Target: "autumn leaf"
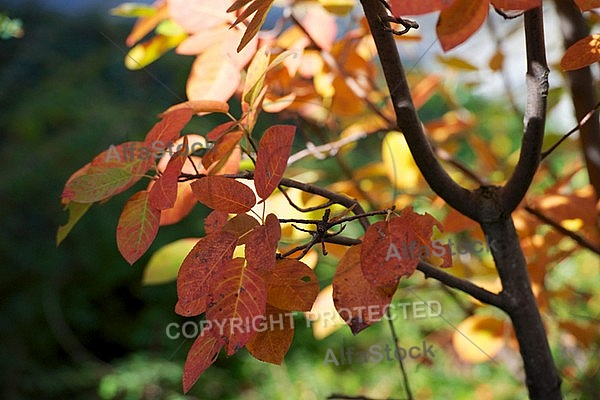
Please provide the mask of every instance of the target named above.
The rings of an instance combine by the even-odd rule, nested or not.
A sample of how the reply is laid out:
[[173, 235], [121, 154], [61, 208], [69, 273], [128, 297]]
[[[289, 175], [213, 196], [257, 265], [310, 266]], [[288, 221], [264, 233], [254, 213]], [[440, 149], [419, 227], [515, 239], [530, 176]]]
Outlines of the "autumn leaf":
[[[390, 289], [386, 290], [374, 287], [364, 278], [361, 267], [361, 251], [362, 245], [357, 245], [349, 248], [340, 261], [337, 268], [332, 282], [333, 290], [333, 300], [336, 308], [341, 317], [347, 322], [350, 327], [353, 334], [355, 335], [372, 324], [378, 321], [385, 315], [385, 311], [392, 299], [396, 289]], [[370, 308], [366, 312], [367, 307], [374, 307], [375, 313]]]
[[268, 303], [280, 309], [292, 311], [310, 311], [315, 300], [319, 292], [319, 286], [317, 277], [313, 270], [303, 263], [294, 259], [284, 259], [278, 261], [272, 271], [268, 276], [267, 299]]
[[156, 35], [149, 39], [136, 45], [125, 55], [124, 64], [126, 68], [133, 71], [142, 69], [155, 61], [168, 51], [178, 46], [186, 37], [185, 33], [180, 33], [182, 34], [172, 36], [170, 35]]
[[256, 334], [246, 345], [246, 349], [256, 358], [262, 361], [278, 365], [282, 363], [285, 355], [289, 349], [293, 339], [294, 333], [294, 328], [292, 314], [267, 304], [264, 319]]
[[202, 165], [208, 170], [215, 164], [225, 159], [230, 154], [233, 149], [240, 141], [244, 135], [243, 131], [239, 130], [237, 131], [229, 132], [221, 136], [215, 143], [211, 149], [209, 149], [202, 159]]
[[270, 59], [270, 52], [268, 46], [264, 46], [256, 52], [248, 68], [242, 93], [242, 99], [252, 108], [256, 107], [255, 103], [264, 85], [265, 77]]
[[198, 241], [183, 261], [179, 270], [177, 281], [177, 288], [178, 300], [175, 311], [182, 316], [193, 316], [198, 315], [206, 311], [207, 297], [215, 271], [220, 270], [228, 260], [231, 260], [237, 241], [237, 237], [230, 232], [220, 231], [208, 235]]
[[480, 315], [472, 315], [461, 322], [457, 327], [453, 335], [453, 347], [462, 360], [471, 363], [479, 363], [489, 361], [495, 362], [493, 359], [504, 345], [505, 341], [504, 322], [493, 317]]
[[81, 218], [89, 209], [93, 203], [79, 203], [72, 201], [65, 206], [65, 209], [69, 211], [69, 215], [68, 220], [66, 224], [59, 227], [57, 231], [56, 242], [57, 247], [63, 241], [75, 225]]
[[600, 6], [600, 0], [575, 0], [575, 2], [582, 11], [588, 11], [595, 8], [599, 8]]
[[241, 80], [239, 70], [235, 63], [230, 59], [223, 55], [218, 47], [213, 46], [197, 57], [193, 64], [188, 79], [186, 90], [188, 99], [193, 100], [209, 100], [228, 101], [235, 92]]
[[196, 114], [217, 112], [220, 113], [227, 113], [229, 110], [229, 106], [226, 102], [214, 100], [195, 100], [193, 101], [188, 101], [179, 103], [168, 108], [162, 115], [165, 115], [181, 109], [188, 109], [193, 110]]
[[205, 231], [206, 235], [220, 231], [224, 227], [228, 220], [228, 213], [223, 211], [219, 211], [213, 210], [203, 221]]
[[146, 136], [144, 143], [155, 151], [165, 150], [169, 142], [172, 142], [179, 138], [181, 130], [185, 127], [195, 113], [194, 107], [183, 107], [179, 109], [168, 110], [159, 116], [163, 119], [157, 123], [156, 123]]
[[118, 249], [125, 259], [131, 264], [138, 260], [143, 255], [153, 242], [159, 229], [160, 211], [151, 205], [148, 197], [148, 192], [144, 190], [137, 193], [132, 196], [125, 205], [119, 219], [116, 234]]
[[563, 70], [568, 71], [580, 69], [600, 61], [600, 34], [592, 34], [576, 42], [567, 49], [561, 60], [560, 65]]
[[188, 146], [187, 137], [184, 140], [184, 147], [170, 158], [165, 169], [152, 187], [149, 192], [149, 197], [150, 205], [159, 210], [164, 210], [174, 207], [176, 201], [178, 188], [178, 179], [186, 160]]
[[213, 285], [209, 294], [206, 315], [207, 321], [220, 321], [222, 327], [219, 331], [219, 336], [227, 341], [226, 349], [228, 355], [232, 355], [247, 344], [250, 339], [256, 334], [255, 318], [264, 315], [266, 307], [266, 288], [265, 283], [257, 271], [247, 264], [243, 258], [236, 258], [227, 261], [216, 271], [212, 279]]
[[234, 217], [226, 222], [222, 229], [230, 232], [234, 234], [238, 237], [238, 245], [245, 244], [254, 228], [259, 226], [259, 222], [253, 217], [247, 214], [239, 214]]
[[537, 7], [541, 7], [542, 3], [542, 0], [492, 0], [491, 2], [494, 7], [505, 10], [528, 10]]
[[[243, 21], [253, 13], [255, 13], [247, 27], [245, 32], [237, 48], [238, 54], [256, 35], [265, 21], [267, 14], [272, 5], [274, 0], [256, 0], [246, 8], [238, 17], [232, 26], [234, 26]], [[229, 8], [228, 11], [232, 11], [237, 10], [235, 2], [234, 5]]]
[[395, 15], [419, 15], [441, 10], [449, 6], [454, 1], [452, 0], [391, 0], [389, 2], [392, 9], [392, 13]]
[[162, 247], [153, 253], [147, 265], [146, 265], [142, 279], [142, 284], [147, 285], [155, 285], [169, 282], [176, 279], [181, 265], [186, 256], [191, 250], [200, 238], [185, 238], [177, 240]]
[[228, 1], [200, 0], [167, 0], [169, 16], [176, 22], [186, 31], [192, 33], [206, 30], [229, 22], [232, 20], [231, 16], [227, 13]]
[[287, 161], [290, 155], [296, 127], [288, 125], [274, 125], [267, 129], [264, 134], [259, 143], [254, 179], [256, 187], [257, 193], [262, 199], [266, 199], [279, 184], [287, 165]]
[[[148, 34], [162, 21], [168, 17], [168, 12], [166, 4], [159, 5], [154, 12], [148, 12], [149, 15], [144, 16], [137, 21], [126, 40], [126, 44], [129, 48], [132, 46]], [[113, 9], [115, 12], [119, 12], [119, 8]]]
[[245, 255], [248, 262], [251, 265], [264, 276], [272, 271], [272, 269], [275, 264], [277, 247], [281, 236], [281, 229], [278, 218], [273, 214], [269, 214], [266, 219], [264, 225], [257, 226], [247, 235], [246, 240]]
[[447, 51], [457, 46], [465, 41], [479, 29], [487, 17], [489, 9], [489, 1], [455, 0], [449, 7], [444, 9], [440, 14], [436, 28], [436, 32], [443, 50]]
[[189, 351], [184, 365], [183, 374], [183, 392], [187, 393], [206, 369], [216, 361], [219, 352], [224, 344], [223, 340], [210, 333], [209, 330], [203, 330], [201, 334], [197, 337]]
[[208, 176], [201, 179], [194, 181], [191, 185], [193, 193], [200, 202], [213, 209], [230, 213], [244, 213], [250, 210], [256, 204], [256, 198], [254, 192], [247, 186], [230, 178], [219, 176]]
[[219, 139], [221, 137], [228, 132], [229, 132], [234, 129], [234, 127], [239, 123], [236, 121], [231, 121], [219, 125], [206, 134], [206, 139], [210, 141], [215, 141]]

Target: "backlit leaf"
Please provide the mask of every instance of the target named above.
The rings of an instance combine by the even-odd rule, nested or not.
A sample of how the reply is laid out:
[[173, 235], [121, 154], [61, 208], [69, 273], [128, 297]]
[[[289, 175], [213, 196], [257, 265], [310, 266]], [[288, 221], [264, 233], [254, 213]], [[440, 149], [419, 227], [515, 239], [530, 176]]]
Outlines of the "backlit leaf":
[[208, 176], [201, 179], [194, 181], [191, 185], [194, 194], [198, 200], [207, 206], [216, 210], [224, 211], [230, 213], [244, 213], [250, 210], [256, 202], [256, 198], [254, 192], [247, 186], [232, 179], [221, 176]]
[[262, 199], [266, 199], [279, 184], [287, 165], [287, 161], [290, 155], [296, 127], [288, 125], [274, 125], [267, 129], [264, 134], [259, 143], [254, 179], [256, 187], [257, 193]]
[[177, 277], [180, 266], [187, 255], [198, 241], [198, 238], [186, 238], [177, 240], [162, 247], [154, 252], [144, 270], [142, 280], [142, 284], [147, 285], [154, 285], [166, 283], [175, 280]]
[[106, 199], [129, 188], [134, 182], [132, 182], [132, 176], [131, 172], [120, 168], [100, 167], [91, 166], [84, 175], [76, 178], [65, 186], [62, 197], [73, 201], [84, 203], [91, 203]]
[[67, 223], [65, 225], [61, 225], [57, 230], [56, 243], [57, 247], [63, 241], [75, 225], [85, 213], [86, 213], [93, 203], [79, 203], [72, 201], [65, 206], [65, 209], [69, 211], [69, 215]]
[[560, 63], [561, 68], [566, 71], [579, 69], [600, 61], [600, 34], [592, 34], [576, 42], [567, 49]]
[[504, 345], [504, 322], [493, 317], [480, 315], [473, 315], [462, 321], [454, 332], [453, 337], [453, 347], [462, 360], [471, 363], [480, 363], [492, 360]]
[[[333, 280], [333, 300], [336, 308], [341, 317], [346, 321], [355, 335], [367, 327], [381, 319], [385, 314], [386, 309], [389, 305], [391, 301], [395, 291], [394, 289], [384, 290], [374, 287], [364, 278], [361, 267], [361, 245], [350, 247], [340, 261], [336, 270]], [[365, 309], [365, 307], [374, 307], [371, 309]]]
[[303, 263], [294, 259], [278, 260], [268, 277], [267, 302], [280, 309], [291, 311], [310, 311], [315, 300], [319, 292], [319, 285], [317, 277], [313, 270]]
[[187, 393], [205, 370], [216, 361], [219, 352], [223, 346], [224, 342], [208, 331], [203, 331], [203, 333], [197, 337], [189, 351], [184, 365], [183, 374], [183, 389], [184, 393]]
[[220, 231], [208, 235], [200, 239], [185, 258], [180, 267], [177, 280], [177, 288], [178, 300], [175, 311], [182, 316], [196, 316], [206, 311], [207, 301], [207, 296], [211, 286], [215, 272], [223, 267], [226, 262], [232, 258], [238, 237], [228, 232]]
[[343, 16], [351, 12], [355, 4], [355, 0], [319, 0], [319, 2], [324, 9], [331, 13], [336, 15]]
[[217, 140], [226, 133], [232, 131], [237, 124], [237, 121], [231, 121], [219, 125], [212, 130], [208, 133], [206, 135], [206, 139], [211, 141], [215, 141]]
[[402, 16], [409, 15], [416, 15], [428, 13], [441, 10], [450, 5], [455, 0], [409, 0], [411, 1], [403, 0], [390, 0], [389, 2], [391, 6], [393, 14]]
[[293, 339], [294, 333], [294, 328], [292, 314], [267, 304], [266, 309], [265, 317], [255, 336], [246, 344], [246, 349], [256, 358], [262, 361], [278, 365], [282, 363], [285, 355], [289, 349]]
[[228, 101], [238, 87], [240, 80], [240, 75], [239, 70], [235, 63], [227, 57], [223, 57], [219, 49], [213, 47], [196, 58], [193, 64], [188, 80], [186, 90], [188, 99], [193, 100], [211, 100]]
[[339, 315], [335, 307], [332, 295], [333, 291], [332, 285], [328, 285], [320, 291], [316, 299], [310, 312], [305, 313], [307, 319], [311, 322], [311, 326], [313, 331], [313, 335], [318, 341], [330, 335], [342, 327], [346, 325], [345, 321]]
[[156, 35], [144, 42], [136, 44], [127, 54], [124, 61], [125, 67], [131, 70], [138, 70], [143, 68], [155, 61], [168, 51], [174, 48], [182, 42], [186, 38], [185, 34], [182, 34], [174, 36]]
[[168, 163], [165, 169], [156, 181], [154, 185], [149, 192], [149, 199], [151, 206], [159, 210], [162, 210], [172, 208], [175, 204], [177, 196], [178, 187], [178, 179], [186, 160], [188, 144], [186, 136], [184, 139], [184, 147], [170, 158]]
[[437, 23], [436, 30], [441, 46], [445, 52], [457, 46], [465, 41], [479, 29], [487, 17], [489, 9], [489, 1], [455, 0], [450, 6], [441, 12]]
[[412, 156], [404, 135], [399, 132], [392, 131], [385, 136], [382, 145], [382, 157], [388, 178], [397, 189], [406, 190], [413, 190], [421, 183], [421, 174]]
[[192, 33], [206, 30], [228, 22], [233, 18], [227, 13], [228, 1], [200, 0], [167, 0], [169, 15], [181, 26], [188, 32]]
[[178, 139], [181, 131], [188, 123], [194, 114], [195, 110], [189, 106], [181, 109], [172, 110], [170, 109], [158, 116], [162, 118], [162, 119], [152, 127], [146, 136], [144, 142], [146, 146], [157, 152], [166, 148], [170, 142], [172, 142]]
[[162, 4], [157, 7], [155, 12], [150, 15], [140, 18], [135, 24], [131, 32], [126, 40], [126, 45], [129, 47], [133, 46], [136, 43], [153, 30], [160, 22], [164, 20], [168, 17], [168, 13], [166, 4]]
[[256, 106], [255, 102], [264, 85], [265, 76], [269, 65], [270, 53], [268, 46], [264, 46], [256, 52], [248, 68], [244, 84], [242, 95], [242, 99], [252, 107]]
[[132, 196], [125, 205], [119, 219], [116, 235], [118, 250], [131, 265], [143, 255], [153, 242], [159, 229], [160, 211], [150, 205], [148, 196], [148, 192], [144, 190], [137, 193]]
[[217, 163], [229, 155], [233, 149], [240, 141], [244, 135], [243, 131], [239, 130], [237, 131], [229, 132], [220, 137], [215, 143], [211, 149], [209, 149], [202, 159], [202, 165], [208, 170], [215, 163]]
[[225, 102], [221, 101], [209, 100], [197, 100], [195, 101], [188, 101], [176, 104], [177, 105], [172, 106], [163, 113], [163, 115], [170, 113], [174, 111], [186, 108], [193, 110], [196, 114], [203, 113], [209, 113], [213, 112], [226, 113], [229, 111], [229, 105]]
[[228, 261], [217, 270], [213, 278], [213, 286], [208, 296], [209, 300], [206, 315], [208, 321], [218, 321], [223, 324], [219, 332], [219, 336], [227, 341], [227, 354], [232, 355], [247, 344], [250, 339], [256, 334], [256, 326], [253, 322], [254, 318], [265, 314], [266, 306], [266, 288], [265, 283], [261, 277], [251, 266], [246, 264], [244, 258], [235, 258]]
[[[237, 52], [241, 52], [242, 50], [256, 35], [265, 21], [267, 14], [272, 5], [274, 0], [255, 0], [253, 4], [246, 9], [253, 12], [256, 11], [254, 15], [247, 27], [245, 32], [237, 48]], [[249, 13], [242, 13], [234, 23], [234, 26], [249, 16]]]

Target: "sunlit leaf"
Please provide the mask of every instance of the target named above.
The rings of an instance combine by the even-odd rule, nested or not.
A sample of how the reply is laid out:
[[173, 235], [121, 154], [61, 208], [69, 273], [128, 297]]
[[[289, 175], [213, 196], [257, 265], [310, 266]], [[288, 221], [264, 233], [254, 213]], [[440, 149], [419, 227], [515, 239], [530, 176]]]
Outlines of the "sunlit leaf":
[[266, 199], [279, 184], [287, 165], [287, 161], [290, 155], [296, 127], [288, 125], [275, 125], [268, 128], [265, 132], [259, 143], [255, 173], [254, 177], [257, 193], [262, 199]]
[[159, 5], [154, 12], [147, 16], [140, 18], [135, 24], [131, 32], [126, 39], [126, 44], [129, 48], [139, 41], [149, 33], [162, 21], [168, 18], [168, 11], [165, 3]]
[[198, 242], [199, 238], [187, 238], [177, 240], [162, 247], [154, 252], [144, 270], [142, 280], [142, 284], [147, 285], [154, 285], [166, 283], [175, 280], [177, 277], [179, 269], [184, 259], [194, 246]]
[[459, 0], [454, 0], [450, 6], [446, 8], [441, 12], [436, 28], [436, 32], [443, 50], [447, 51], [457, 46], [465, 41], [479, 29], [487, 17], [489, 9], [489, 1], [483, 1]]
[[132, 196], [125, 205], [119, 219], [116, 235], [118, 250], [131, 265], [143, 255], [153, 242], [159, 229], [160, 211], [150, 205], [147, 191], [140, 191]]
[[319, 2], [324, 9], [331, 13], [336, 15], [343, 16], [351, 12], [355, 4], [355, 0], [319, 0]]
[[579, 69], [600, 61], [600, 34], [592, 34], [576, 42], [567, 49], [561, 60], [560, 65], [563, 70], [567, 71]]
[[244, 213], [250, 210], [256, 204], [256, 198], [254, 192], [245, 185], [232, 179], [221, 176], [208, 176], [201, 179], [194, 181], [191, 185], [194, 194], [198, 200], [207, 206], [217, 210], [224, 211], [230, 213]]
[[130, 70], [138, 70], [143, 68], [155, 61], [168, 51], [174, 48], [186, 38], [185, 33], [175, 36], [155, 35], [150, 39], [135, 46], [126, 54], [124, 64]]
[[229, 155], [235, 146], [237, 146], [244, 135], [243, 131], [239, 130], [237, 131], [229, 132], [220, 137], [215, 143], [212, 148], [208, 150], [202, 159], [202, 165], [208, 170], [215, 163], [219, 162]]
[[[452, 4], [454, 0], [421, 0], [417, 1], [413, 0], [409, 1], [405, 0], [389, 0], [394, 15], [418, 15], [438, 11]], [[486, 3], [488, 1], [481, 1]]]
[[462, 360], [471, 363], [480, 363], [492, 360], [504, 345], [504, 322], [493, 317], [478, 315], [469, 316], [459, 324], [453, 335], [453, 347]]
[[421, 183], [420, 172], [413, 158], [405, 138], [400, 132], [390, 132], [384, 138], [382, 145], [382, 157], [386, 170], [389, 179], [397, 189], [406, 190], [411, 190], [417, 187]]
[[280, 309], [292, 311], [310, 311], [319, 291], [319, 285], [317, 277], [313, 270], [303, 263], [297, 260], [291, 259], [285, 259], [277, 262], [268, 277], [268, 282], [267, 302], [272, 305]]

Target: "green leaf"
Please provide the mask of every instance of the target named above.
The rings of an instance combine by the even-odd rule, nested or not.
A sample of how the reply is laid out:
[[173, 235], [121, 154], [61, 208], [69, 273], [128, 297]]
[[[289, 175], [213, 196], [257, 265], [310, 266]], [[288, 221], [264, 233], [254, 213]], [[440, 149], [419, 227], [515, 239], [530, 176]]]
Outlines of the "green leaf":
[[164, 246], [155, 252], [150, 259], [144, 271], [142, 280], [142, 284], [147, 285], [154, 285], [166, 283], [176, 279], [181, 265], [184, 259], [194, 246], [198, 242], [199, 238], [184, 238], [168, 244]]
[[59, 227], [57, 231], [56, 242], [57, 247], [63, 241], [75, 225], [79, 220], [87, 211], [93, 203], [79, 203], [72, 201], [66, 205], [65, 210], [69, 210], [69, 218], [66, 224]]

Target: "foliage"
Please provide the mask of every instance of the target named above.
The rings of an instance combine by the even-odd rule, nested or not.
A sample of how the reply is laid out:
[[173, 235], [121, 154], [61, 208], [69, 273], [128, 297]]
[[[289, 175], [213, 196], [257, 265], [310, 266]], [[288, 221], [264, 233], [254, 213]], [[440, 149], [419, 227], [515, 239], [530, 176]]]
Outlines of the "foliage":
[[[252, 0], [219, 3], [173, 0], [156, 4], [154, 8], [122, 5], [115, 14], [140, 17], [126, 41], [132, 47], [125, 62], [132, 70], [149, 64], [173, 47], [178, 54], [196, 56], [187, 81], [187, 100], [167, 109], [141, 142], [132, 141], [108, 148], [69, 178], [61, 197], [71, 216], [57, 237], [59, 243], [92, 203], [104, 202], [149, 177], [148, 187], [130, 196], [119, 219], [116, 235], [119, 251], [131, 265], [141, 258], [155, 239], [160, 227], [182, 221], [198, 201], [214, 211], [204, 221], [205, 236], [199, 239], [184, 258], [177, 273], [177, 313], [187, 317], [203, 315], [205, 327], [190, 349], [182, 377], [186, 393], [223, 350], [230, 356], [245, 347], [255, 358], [280, 365], [293, 339], [293, 323], [280, 330], [261, 331], [247, 321], [272, 320], [292, 311], [324, 313], [334, 307], [355, 334], [382, 319], [385, 313], [367, 317], [347, 311], [372, 304], [386, 310], [403, 277], [410, 277], [417, 269], [504, 311], [512, 311], [499, 289], [509, 292], [499, 259], [500, 250], [492, 249], [498, 272], [490, 267], [491, 255], [471, 255], [452, 260], [451, 246], [441, 246], [439, 254], [428, 250], [441, 235], [468, 233], [483, 243], [493, 229], [474, 211], [450, 203], [461, 212], [441, 210], [439, 219], [412, 211], [416, 197], [429, 194], [417, 170], [424, 174], [429, 184], [434, 181], [424, 168], [425, 155], [414, 151], [421, 145], [407, 132], [415, 120], [402, 121], [399, 104], [389, 103], [373, 62], [378, 51], [372, 38], [373, 19], [359, 17], [355, 28], [339, 33], [334, 17], [327, 11], [349, 12], [351, 7], [334, 8], [314, 2], [290, 2], [285, 23], [278, 24], [275, 32], [259, 31], [274, 1]], [[523, 253], [527, 258], [532, 290], [523, 292], [545, 312], [552, 297], [576, 300], [578, 295], [545, 287], [550, 266], [576, 256], [582, 246], [598, 254], [597, 199], [593, 186], [575, 183], [582, 166], [572, 163], [556, 180], [544, 165], [537, 179], [551, 182], [512, 214]], [[493, 145], [498, 136], [476, 135], [477, 118], [456, 101], [447, 101], [448, 110], [423, 124], [430, 134], [426, 146], [453, 168], [453, 178], [465, 186], [480, 184], [482, 197], [506, 180], [525, 194], [529, 181], [514, 182], [511, 168], [524, 168], [516, 159], [525, 150]], [[380, 30], [402, 34], [419, 25], [398, 15], [440, 11], [436, 34], [444, 50], [451, 50], [472, 36], [486, 20], [491, 5], [506, 18], [525, 11], [526, 19], [541, 14], [541, 1], [454, 2], [390, 2], [391, 15], [379, 16]], [[486, 362], [524, 339], [517, 326], [514, 333], [500, 316], [472, 312], [452, 335], [453, 348], [464, 362]], [[528, 61], [534, 65], [542, 107], [527, 106], [525, 135], [535, 135], [540, 127], [530, 121], [545, 118], [544, 71], [545, 58], [528, 47]], [[312, 182], [300, 181], [308, 168], [290, 166], [308, 156], [334, 158], [349, 179], [330, 182], [327, 171], [317, 167]], [[197, 135], [179, 134], [192, 118], [220, 112], [230, 120], [205, 131], [202, 154], [192, 151]], [[382, 133], [380, 162], [368, 163], [353, 172], [345, 161], [361, 151], [354, 143]], [[423, 106], [436, 94], [452, 97], [438, 76], [427, 76], [411, 86], [412, 100], [417, 107]], [[313, 246], [321, 244], [323, 254], [339, 259], [331, 284], [320, 288], [314, 264], [308, 261]], [[574, 336], [584, 348], [593, 347], [599, 331], [586, 323], [558, 321], [558, 330]], [[297, 124], [276, 124], [256, 130], [261, 112], [287, 114]], [[565, 69], [584, 67], [585, 63], [573, 66], [571, 61], [596, 49], [575, 44], [566, 53], [562, 64]], [[325, 144], [291, 152], [300, 143], [297, 132], [307, 136], [312, 131]], [[241, 102], [241, 112], [230, 112], [227, 102], [235, 95]], [[390, 249], [411, 243], [410, 251], [394, 257]], [[445, 60], [448, 65], [471, 66], [457, 58]], [[491, 69], [501, 71], [503, 62], [490, 60]], [[468, 347], [475, 340], [484, 356]], [[441, 199], [429, 196], [429, 205], [434, 207]], [[390, 23], [403, 25], [404, 31], [392, 30]], [[545, 229], [539, 221], [552, 225], [558, 232]], [[156, 34], [144, 42], [137, 43], [154, 30]], [[437, 269], [453, 266], [451, 275]], [[234, 321], [247, 322], [236, 331]], [[407, 128], [403, 133], [397, 131], [403, 122]], [[283, 177], [290, 170], [296, 178]], [[464, 215], [480, 223], [482, 230]], [[314, 231], [297, 225], [314, 226]]]

